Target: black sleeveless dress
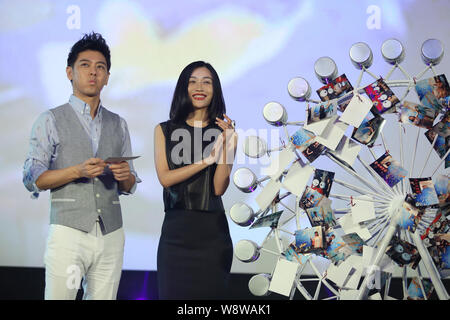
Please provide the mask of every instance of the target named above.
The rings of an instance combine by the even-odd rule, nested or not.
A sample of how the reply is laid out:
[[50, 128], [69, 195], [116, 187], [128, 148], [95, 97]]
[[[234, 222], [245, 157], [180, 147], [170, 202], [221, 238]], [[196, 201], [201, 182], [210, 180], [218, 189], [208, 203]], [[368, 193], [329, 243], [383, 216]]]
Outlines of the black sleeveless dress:
[[[164, 189], [163, 194], [165, 213], [157, 255], [157, 269], [159, 299], [167, 300], [172, 299], [180, 300], [201, 299], [219, 299], [226, 298], [227, 284], [232, 262], [233, 250], [227, 221], [221, 197], [214, 195], [213, 179], [217, 164], [209, 166], [190, 178], [176, 185]], [[166, 153], [169, 169], [173, 170], [198, 161], [202, 159], [202, 155], [208, 156], [215, 140], [221, 131], [217, 125], [209, 125], [204, 128], [195, 128], [185, 123], [176, 124], [171, 121], [160, 123], [166, 139]]]

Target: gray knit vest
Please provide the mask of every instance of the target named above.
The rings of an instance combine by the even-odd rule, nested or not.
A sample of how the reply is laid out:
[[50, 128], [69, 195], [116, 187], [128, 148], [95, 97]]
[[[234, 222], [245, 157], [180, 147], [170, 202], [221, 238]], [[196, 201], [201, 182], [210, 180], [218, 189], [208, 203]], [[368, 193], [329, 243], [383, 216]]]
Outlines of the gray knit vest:
[[[106, 167], [104, 173], [96, 178], [82, 178], [57, 188], [51, 190], [50, 224], [62, 225], [87, 232], [91, 231], [99, 215], [104, 225], [103, 234], [108, 234], [122, 227], [122, 219], [118, 188], [118, 184], [110, 170]], [[122, 133], [119, 116], [103, 108], [102, 113], [102, 125], [97, 154], [93, 155], [91, 140], [79, 120], [74, 110], [68, 103], [50, 110], [54, 115], [56, 122], [56, 129], [60, 142], [57, 159], [51, 164], [50, 169], [60, 169], [79, 164], [94, 156], [103, 159], [113, 156], [121, 156], [122, 144]]]

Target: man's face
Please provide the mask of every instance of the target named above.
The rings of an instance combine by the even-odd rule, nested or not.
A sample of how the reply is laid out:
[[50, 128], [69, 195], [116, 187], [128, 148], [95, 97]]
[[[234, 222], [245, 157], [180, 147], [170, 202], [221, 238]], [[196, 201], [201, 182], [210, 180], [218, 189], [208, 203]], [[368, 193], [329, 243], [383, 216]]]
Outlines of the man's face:
[[109, 74], [105, 57], [99, 51], [87, 50], [80, 53], [79, 54], [74, 64], [73, 68], [69, 66], [66, 69], [68, 79], [72, 81], [73, 91], [76, 96], [83, 97], [92, 97], [99, 96], [102, 89], [108, 82]]

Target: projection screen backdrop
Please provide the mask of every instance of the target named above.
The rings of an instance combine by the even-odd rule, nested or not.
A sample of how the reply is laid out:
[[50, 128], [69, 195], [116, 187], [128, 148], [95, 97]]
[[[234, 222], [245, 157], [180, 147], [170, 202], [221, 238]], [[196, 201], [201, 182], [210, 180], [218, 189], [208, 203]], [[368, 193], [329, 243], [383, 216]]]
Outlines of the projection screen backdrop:
[[[355, 83], [359, 72], [351, 63], [348, 52], [352, 44], [363, 40], [370, 46], [375, 57], [371, 71], [377, 75], [386, 74], [390, 67], [381, 57], [380, 49], [382, 42], [392, 37], [401, 40], [406, 50], [406, 58], [402, 65], [411, 74], [418, 74], [424, 66], [420, 56], [421, 45], [427, 38], [438, 38], [445, 46], [450, 43], [449, 0], [425, 1], [414, 0], [394, 1], [233, 0], [181, 1], [129, 1], [107, 0], [98, 1], [0, 0], [0, 164], [0, 266], [42, 267], [49, 220], [49, 192], [41, 193], [37, 200], [32, 199], [22, 183], [22, 169], [28, 147], [28, 141], [32, 125], [41, 112], [67, 102], [71, 92], [71, 86], [65, 75], [66, 59], [70, 48], [84, 33], [95, 31], [104, 34], [112, 53], [112, 66], [109, 84], [102, 93], [103, 104], [126, 119], [129, 127], [134, 154], [142, 156], [133, 163], [142, 181], [134, 195], [121, 197], [126, 239], [124, 269], [156, 270], [156, 253], [163, 217], [162, 188], [157, 179], [153, 157], [153, 127], [167, 119], [171, 100], [177, 77], [185, 65], [196, 60], [205, 60], [213, 65], [221, 77], [228, 113], [241, 131], [237, 158], [241, 161], [234, 169], [245, 165], [258, 171], [262, 164], [248, 163], [242, 155], [242, 143], [246, 134], [263, 130], [269, 145], [276, 147], [279, 142], [262, 116], [262, 108], [268, 101], [277, 101], [284, 105], [292, 122], [305, 120], [304, 105], [292, 100], [287, 93], [287, 83], [292, 77], [300, 76], [308, 80], [313, 90], [313, 98], [318, 99], [315, 90], [322, 86], [314, 74], [314, 63], [319, 57], [330, 56], [336, 63], [340, 74], [344, 73]], [[234, 259], [232, 272], [270, 272], [273, 265], [270, 257], [263, 258], [250, 265]], [[229, 219], [230, 231], [234, 243], [246, 237], [260, 242], [268, 232], [263, 229], [249, 230], [236, 225]], [[223, 198], [226, 211], [238, 200], [253, 204], [255, 195], [242, 193], [232, 183]], [[447, 52], [437, 69], [442, 73], [449, 72], [450, 60]], [[337, 165], [321, 159], [323, 168], [332, 171]], [[436, 166], [440, 160], [434, 152], [429, 160], [430, 166]], [[415, 134], [407, 134], [410, 147], [414, 142]], [[418, 153], [418, 162], [423, 161], [425, 155]], [[421, 143], [429, 143], [421, 136]]]

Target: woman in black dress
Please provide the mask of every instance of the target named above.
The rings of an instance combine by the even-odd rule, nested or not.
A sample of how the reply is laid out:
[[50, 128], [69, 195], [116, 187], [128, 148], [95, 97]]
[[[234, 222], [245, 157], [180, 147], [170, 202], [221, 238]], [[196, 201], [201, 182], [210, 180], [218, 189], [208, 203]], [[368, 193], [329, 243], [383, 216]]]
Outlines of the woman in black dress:
[[237, 135], [234, 130], [234, 123], [225, 113], [225, 105], [218, 75], [211, 65], [202, 61], [196, 61], [184, 68], [177, 82], [170, 111], [170, 120], [159, 124], [155, 129], [155, 165], [159, 181], [164, 188], [163, 193], [165, 215], [157, 255], [159, 299], [216, 299], [225, 298], [227, 283], [232, 261], [233, 250], [227, 221], [221, 197], [227, 189], [237, 143]]

